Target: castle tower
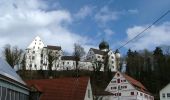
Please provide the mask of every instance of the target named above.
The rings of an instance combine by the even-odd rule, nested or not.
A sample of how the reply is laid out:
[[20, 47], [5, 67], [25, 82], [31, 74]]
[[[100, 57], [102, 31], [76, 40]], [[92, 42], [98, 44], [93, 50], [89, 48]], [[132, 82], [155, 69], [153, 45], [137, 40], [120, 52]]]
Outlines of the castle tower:
[[26, 51], [26, 69], [31, 70], [39, 70], [40, 68], [42, 58], [41, 57], [41, 52], [44, 46], [44, 44], [39, 36], [35, 37], [35, 38], [30, 44], [27, 48]]

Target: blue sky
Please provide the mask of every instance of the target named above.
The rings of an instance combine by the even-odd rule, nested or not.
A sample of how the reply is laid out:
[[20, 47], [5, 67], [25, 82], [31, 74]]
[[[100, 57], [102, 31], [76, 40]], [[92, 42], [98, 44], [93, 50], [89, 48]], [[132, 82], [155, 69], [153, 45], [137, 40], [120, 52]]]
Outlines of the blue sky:
[[[104, 39], [110, 44], [110, 49], [114, 50], [133, 37], [153, 22], [159, 17], [167, 11], [170, 10], [170, 0], [71, 0], [15, 0], [17, 1], [9, 0], [0, 0], [0, 20], [3, 25], [0, 28], [0, 35], [1, 37], [0, 42], [1, 42], [0, 46], [1, 48], [6, 44], [17, 45], [22, 48], [26, 48], [35, 36], [39, 35], [46, 44], [57, 45], [61, 45], [64, 51], [71, 53], [73, 49], [73, 45], [75, 42], [79, 43], [84, 47], [87, 52], [90, 47], [97, 48], [99, 43]], [[170, 13], [162, 19], [158, 24], [154, 25], [151, 29], [144, 33], [140, 39], [136, 40], [124, 47], [120, 50], [123, 54], [130, 48], [136, 50], [146, 49], [153, 50], [155, 46], [164, 45], [169, 45], [170, 41]]]

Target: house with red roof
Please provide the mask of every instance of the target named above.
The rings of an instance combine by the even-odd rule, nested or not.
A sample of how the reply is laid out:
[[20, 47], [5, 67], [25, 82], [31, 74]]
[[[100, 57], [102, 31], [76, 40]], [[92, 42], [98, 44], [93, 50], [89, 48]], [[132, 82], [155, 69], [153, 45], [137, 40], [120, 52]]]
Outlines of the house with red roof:
[[50, 79], [45, 79], [31, 80], [27, 80], [26, 82], [30, 88], [31, 91], [30, 100], [93, 100], [92, 89], [91, 90], [90, 78], [88, 77], [82, 77], [74, 78], [76, 77], [72, 77], [68, 78], [64, 78]]
[[114, 76], [110, 82], [107, 87], [106, 87], [104, 92], [97, 93], [97, 95], [95, 95], [96, 99], [97, 100], [154, 100], [154, 98], [151, 93], [149, 93], [145, 86], [140, 82], [129, 76], [120, 72], [116, 72]]

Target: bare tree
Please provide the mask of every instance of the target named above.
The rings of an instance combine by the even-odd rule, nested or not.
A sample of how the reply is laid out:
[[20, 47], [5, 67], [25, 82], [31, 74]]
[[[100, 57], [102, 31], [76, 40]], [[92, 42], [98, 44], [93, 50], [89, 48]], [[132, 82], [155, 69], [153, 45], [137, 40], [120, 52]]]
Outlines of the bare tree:
[[47, 58], [48, 64], [49, 76], [52, 76], [52, 71], [53, 69], [51, 68], [55, 67], [56, 69], [56, 65], [59, 65], [57, 64], [56, 64], [58, 59], [59, 59], [60, 55], [57, 51], [52, 51], [54, 50], [47, 49]]
[[23, 50], [18, 48], [17, 46], [11, 47], [12, 46], [8, 44], [4, 46], [3, 54], [5, 59], [12, 67], [13, 69], [15, 65], [19, 65], [21, 61], [23, 52]]
[[77, 77], [78, 75], [79, 65], [78, 67], [79, 62], [81, 59], [85, 54], [84, 48], [79, 44], [77, 43], [74, 44], [74, 49], [73, 56], [75, 57], [76, 65]]

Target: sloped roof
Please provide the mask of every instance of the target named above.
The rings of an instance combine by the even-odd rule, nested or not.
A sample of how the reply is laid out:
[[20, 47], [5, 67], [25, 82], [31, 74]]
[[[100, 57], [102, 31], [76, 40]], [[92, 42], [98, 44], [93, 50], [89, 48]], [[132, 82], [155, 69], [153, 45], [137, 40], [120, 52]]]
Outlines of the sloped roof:
[[76, 60], [75, 57], [76, 56], [63, 56], [62, 55], [61, 60]]
[[125, 74], [122, 75], [133, 85], [133, 86], [139, 90], [143, 91], [147, 91], [146, 87], [140, 82], [129, 76]]
[[47, 49], [56, 50], [61, 50], [61, 46], [57, 46], [47, 45]]
[[83, 100], [85, 96], [87, 86], [89, 79], [89, 77], [80, 77], [78, 78], [64, 78], [52, 79], [48, 79], [32, 80], [27, 80], [26, 82], [29, 86], [36, 85], [37, 85], [40, 90], [42, 93], [40, 97], [40, 100]]
[[107, 53], [107, 52], [96, 49], [92, 48], [91, 49], [95, 54], [106, 55]]
[[25, 85], [25, 83], [21, 78], [11, 66], [5, 61], [0, 58], [0, 75], [2, 75], [9, 78], [22, 84]]

